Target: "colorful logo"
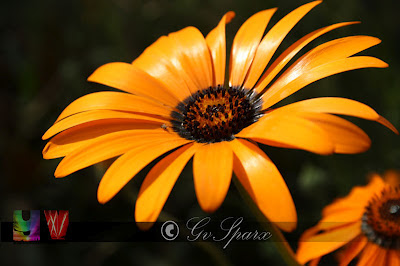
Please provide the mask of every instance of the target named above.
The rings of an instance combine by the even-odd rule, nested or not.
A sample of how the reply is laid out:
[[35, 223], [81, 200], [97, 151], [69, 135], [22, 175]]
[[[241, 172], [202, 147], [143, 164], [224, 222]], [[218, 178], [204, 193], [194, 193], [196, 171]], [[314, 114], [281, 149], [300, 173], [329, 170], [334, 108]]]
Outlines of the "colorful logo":
[[58, 211], [56, 210], [45, 210], [44, 212], [49, 230], [51, 239], [56, 240], [64, 240], [66, 235], [69, 222], [69, 211], [63, 210]]
[[15, 210], [13, 214], [13, 241], [40, 241], [40, 211], [38, 210], [25, 211], [21, 210]]

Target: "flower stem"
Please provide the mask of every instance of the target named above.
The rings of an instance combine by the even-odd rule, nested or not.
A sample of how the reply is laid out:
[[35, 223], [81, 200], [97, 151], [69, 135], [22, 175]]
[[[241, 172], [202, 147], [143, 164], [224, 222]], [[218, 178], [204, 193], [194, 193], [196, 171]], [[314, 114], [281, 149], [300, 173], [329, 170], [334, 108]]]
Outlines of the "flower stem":
[[266, 231], [271, 233], [271, 240], [287, 265], [292, 266], [301, 266], [296, 259], [295, 254], [285, 238], [279, 229], [271, 222], [266, 218], [253, 201], [240, 183], [237, 178], [233, 178], [234, 183], [238, 190], [241, 196], [250, 208], [255, 215], [257, 220], [258, 220]]

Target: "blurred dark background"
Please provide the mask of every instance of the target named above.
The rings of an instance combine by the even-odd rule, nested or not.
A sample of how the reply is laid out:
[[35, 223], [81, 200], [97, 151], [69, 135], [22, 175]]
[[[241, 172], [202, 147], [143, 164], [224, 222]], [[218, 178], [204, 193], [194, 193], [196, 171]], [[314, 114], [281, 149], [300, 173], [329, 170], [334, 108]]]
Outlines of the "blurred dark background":
[[[101, 164], [80, 171], [62, 179], [55, 179], [53, 173], [59, 160], [43, 160], [41, 152], [45, 144], [41, 136], [70, 102], [83, 95], [107, 88], [86, 82], [87, 77], [98, 67], [106, 63], [116, 61], [130, 62], [159, 37], [191, 25], [197, 27], [205, 35], [215, 26], [226, 11], [233, 10], [237, 16], [227, 27], [227, 43], [231, 42], [240, 25], [255, 12], [272, 7], [279, 7], [267, 29], [289, 12], [307, 1], [250, 0], [244, 1], [223, 0], [217, 1], [183, 0], [171, 1], [104, 0], [62, 1], [21, 1], [2, 2], [0, 57], [1, 82], [0, 101], [1, 194], [0, 221], [12, 221], [13, 209], [64, 209], [70, 211], [71, 221], [133, 221], [134, 199], [128, 195], [136, 191], [150, 167], [146, 168], [113, 199], [105, 205], [98, 204], [96, 197], [97, 186], [104, 170]], [[309, 13], [289, 34], [278, 51], [282, 51], [300, 37], [320, 27], [343, 21], [362, 21], [362, 24], [345, 27], [326, 34], [306, 47], [305, 51], [319, 44], [335, 38], [361, 34], [375, 36], [382, 40], [381, 44], [363, 53], [379, 57], [391, 66], [386, 69], [363, 69], [337, 75], [312, 84], [289, 98], [286, 102], [321, 96], [339, 96], [357, 100], [369, 105], [400, 129], [400, 24], [398, 12], [400, 6], [398, 0], [386, 1], [363, 0], [343, 1], [327, 0]], [[286, 235], [294, 249], [302, 231], [317, 222], [322, 208], [336, 197], [346, 195], [353, 185], [365, 185], [367, 174], [373, 171], [382, 173], [387, 169], [400, 169], [400, 138], [379, 124], [359, 119], [350, 119], [366, 131], [372, 140], [372, 148], [364, 154], [321, 156], [302, 151], [263, 147], [282, 173], [294, 198], [299, 218], [299, 225], [296, 231]], [[116, 265], [124, 263], [139, 265], [211, 265], [216, 263], [210, 253], [190, 243], [80, 243], [21, 245], [0, 242], [1, 265], [68, 265], [79, 262], [85, 265]], [[216, 247], [233, 265], [256, 264], [280, 265], [284, 263], [271, 242], [234, 243], [224, 250], [217, 243]], [[182, 221], [194, 216], [208, 216], [199, 208], [195, 196], [190, 163], [179, 179], [163, 210]], [[242, 216], [251, 221], [256, 220], [233, 184], [223, 205], [212, 217]], [[325, 264], [333, 263], [328, 259]]]

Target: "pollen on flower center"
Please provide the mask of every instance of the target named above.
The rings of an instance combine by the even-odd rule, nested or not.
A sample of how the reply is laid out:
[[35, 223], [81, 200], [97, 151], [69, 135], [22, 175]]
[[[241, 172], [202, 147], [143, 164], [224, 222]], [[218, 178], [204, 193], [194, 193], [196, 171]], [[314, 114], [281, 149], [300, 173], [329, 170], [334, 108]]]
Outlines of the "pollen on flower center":
[[262, 100], [256, 97], [255, 92], [243, 88], [233, 87], [226, 88], [219, 85], [216, 87], [210, 87], [200, 91], [200, 90], [190, 96], [178, 105], [171, 115], [173, 119], [171, 122], [174, 129], [181, 137], [203, 143], [208, 143], [232, 140], [236, 134], [244, 128], [257, 121], [262, 115], [261, 110]]
[[383, 190], [379, 196], [375, 196], [369, 203], [363, 216], [362, 221], [362, 230], [369, 240], [385, 248], [396, 249], [400, 250], [400, 186], [395, 188], [390, 188]]

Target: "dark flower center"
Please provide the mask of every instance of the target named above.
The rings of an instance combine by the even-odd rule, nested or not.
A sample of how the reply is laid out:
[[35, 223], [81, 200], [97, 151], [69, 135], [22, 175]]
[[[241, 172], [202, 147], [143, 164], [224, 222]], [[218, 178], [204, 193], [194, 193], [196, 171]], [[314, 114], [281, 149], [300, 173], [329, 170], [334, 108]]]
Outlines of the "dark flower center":
[[261, 110], [262, 100], [256, 97], [256, 92], [242, 88], [232, 87], [226, 88], [219, 85], [216, 87], [210, 87], [201, 91], [200, 90], [186, 99], [177, 106], [175, 111], [171, 112], [173, 129], [182, 137], [190, 140], [194, 140], [201, 143], [209, 143], [232, 140], [235, 134], [239, 133], [242, 129], [257, 121], [262, 115]]
[[362, 230], [369, 240], [385, 248], [395, 249], [400, 250], [400, 186], [395, 188], [390, 188], [383, 190], [379, 196], [375, 196], [369, 203], [363, 216], [362, 221]]

